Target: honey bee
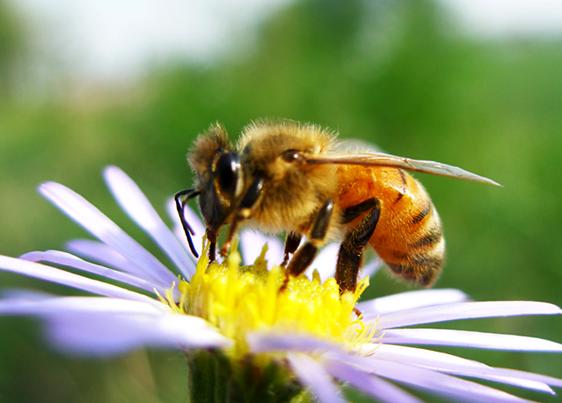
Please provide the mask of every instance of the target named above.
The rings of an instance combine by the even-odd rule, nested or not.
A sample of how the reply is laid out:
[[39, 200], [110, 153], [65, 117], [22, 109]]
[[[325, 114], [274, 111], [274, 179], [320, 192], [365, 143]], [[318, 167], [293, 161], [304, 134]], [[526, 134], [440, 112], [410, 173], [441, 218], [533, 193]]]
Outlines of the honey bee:
[[286, 233], [283, 263], [288, 276], [297, 276], [306, 270], [323, 244], [335, 240], [341, 242], [336, 267], [335, 277], [341, 292], [355, 290], [365, 248], [369, 244], [396, 275], [424, 286], [431, 286], [440, 274], [444, 261], [445, 245], [440, 218], [428, 194], [422, 185], [406, 171], [414, 171], [498, 185], [494, 181], [453, 166], [431, 161], [422, 161], [371, 151], [359, 151], [345, 142], [338, 142], [335, 134], [317, 126], [287, 121], [278, 123], [258, 122], [245, 127], [236, 146], [230, 142], [225, 129], [219, 125], [212, 125], [208, 131], [198, 137], [188, 155], [188, 162], [196, 176], [196, 187], [176, 193], [176, 205], [192, 252], [197, 255], [190, 234], [192, 230], [184, 218], [183, 209], [189, 199], [198, 197], [200, 209], [206, 224], [206, 235], [210, 243], [209, 258], [215, 261], [217, 234], [222, 226], [229, 225], [228, 235], [221, 249], [223, 256], [227, 253], [234, 234], [241, 223], [269, 233]]

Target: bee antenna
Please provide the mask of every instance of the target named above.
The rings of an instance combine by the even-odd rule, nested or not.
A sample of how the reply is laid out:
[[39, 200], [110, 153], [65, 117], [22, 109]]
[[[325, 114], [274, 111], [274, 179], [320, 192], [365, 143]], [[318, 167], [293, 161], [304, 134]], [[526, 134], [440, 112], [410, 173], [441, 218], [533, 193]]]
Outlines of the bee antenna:
[[199, 195], [201, 191], [194, 189], [186, 189], [176, 193], [174, 196], [175, 205], [185, 234], [191, 251], [193, 255], [198, 259], [199, 255], [196, 251], [191, 235], [195, 233], [187, 221], [184, 214], [186, 205], [189, 200]]

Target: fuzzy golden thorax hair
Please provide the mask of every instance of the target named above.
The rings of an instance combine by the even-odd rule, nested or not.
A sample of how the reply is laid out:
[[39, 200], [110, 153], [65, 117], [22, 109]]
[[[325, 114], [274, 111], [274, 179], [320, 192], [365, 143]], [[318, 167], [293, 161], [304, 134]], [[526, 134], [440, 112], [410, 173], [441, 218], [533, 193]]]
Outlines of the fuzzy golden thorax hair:
[[308, 154], [321, 154], [326, 152], [333, 146], [335, 135], [312, 125], [303, 125], [291, 122], [269, 124], [261, 123], [248, 126], [243, 132], [237, 147], [241, 154], [246, 176], [262, 175], [267, 179], [264, 188], [264, 196], [256, 207], [252, 220], [254, 224], [269, 232], [288, 231], [305, 232], [315, 211], [329, 198], [333, 198], [337, 189], [337, 178], [335, 165], [308, 165], [287, 161], [282, 157], [283, 153], [289, 150], [299, 151]]

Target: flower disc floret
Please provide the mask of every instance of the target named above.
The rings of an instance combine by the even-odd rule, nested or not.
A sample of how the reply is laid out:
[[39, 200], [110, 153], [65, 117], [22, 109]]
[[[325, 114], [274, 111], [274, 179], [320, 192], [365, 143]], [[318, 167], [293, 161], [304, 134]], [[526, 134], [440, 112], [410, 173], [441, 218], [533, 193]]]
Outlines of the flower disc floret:
[[360, 314], [354, 309], [359, 298], [368, 285], [368, 277], [361, 280], [355, 292], [346, 292], [340, 295], [339, 288], [335, 280], [331, 278], [322, 283], [316, 272], [311, 279], [303, 275], [296, 277], [287, 277], [284, 268], [277, 266], [267, 271], [265, 258], [266, 246], [252, 266], [241, 266], [239, 252], [233, 251], [223, 263], [211, 262], [206, 257], [202, 257], [197, 265], [195, 273], [190, 282], [181, 281], [178, 287], [180, 294], [179, 303], [168, 297], [164, 299], [172, 308], [182, 313], [202, 317], [217, 327], [221, 333], [235, 341], [231, 353], [238, 356], [249, 352], [246, 336], [253, 332], [262, 331], [309, 335], [336, 342], [352, 350], [372, 339], [375, 327], [365, 325]]

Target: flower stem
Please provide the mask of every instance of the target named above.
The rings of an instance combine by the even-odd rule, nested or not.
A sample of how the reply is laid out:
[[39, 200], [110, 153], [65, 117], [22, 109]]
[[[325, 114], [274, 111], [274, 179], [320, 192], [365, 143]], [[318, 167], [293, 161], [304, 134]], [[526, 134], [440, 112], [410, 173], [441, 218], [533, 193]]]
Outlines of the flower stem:
[[219, 350], [197, 350], [186, 353], [188, 368], [188, 391], [190, 403], [221, 403], [225, 402], [234, 403], [259, 402], [270, 403], [308, 403], [312, 401], [310, 395], [291, 375], [287, 368], [282, 364], [272, 359], [262, 363], [257, 363], [255, 357], [248, 357], [236, 360], [232, 360]]

